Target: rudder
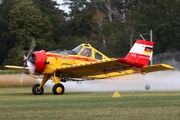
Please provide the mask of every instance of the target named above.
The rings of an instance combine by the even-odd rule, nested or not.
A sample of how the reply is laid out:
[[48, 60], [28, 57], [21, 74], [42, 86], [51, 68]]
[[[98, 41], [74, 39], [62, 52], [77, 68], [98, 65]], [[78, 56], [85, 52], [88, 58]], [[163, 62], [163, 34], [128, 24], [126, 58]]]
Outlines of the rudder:
[[150, 59], [151, 61], [151, 55], [152, 57], [153, 49], [152, 51], [154, 44], [154, 42], [143, 40], [141, 40], [137, 39], [135, 43], [125, 58], [126, 60], [131, 61], [142, 64], [145, 66], [147, 66], [149, 62]]

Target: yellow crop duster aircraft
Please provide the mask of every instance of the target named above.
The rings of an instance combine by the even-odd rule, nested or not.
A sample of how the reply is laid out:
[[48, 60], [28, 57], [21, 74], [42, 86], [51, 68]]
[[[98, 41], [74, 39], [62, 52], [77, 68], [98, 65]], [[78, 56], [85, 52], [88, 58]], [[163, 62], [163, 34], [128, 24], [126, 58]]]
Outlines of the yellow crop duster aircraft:
[[[65, 89], [61, 82], [65, 82], [71, 80], [75, 80], [73, 81], [92, 79], [105, 78], [125, 75], [137, 73], [141, 73], [143, 74], [151, 72], [159, 71], [164, 70], [175, 69], [171, 66], [166, 64], [159, 64], [148, 66], [149, 60], [151, 59], [153, 46], [154, 46], [154, 42], [143, 40], [137, 40], [125, 58], [109, 58], [105, 55], [94, 48], [89, 44], [81, 44], [73, 49], [71, 50], [61, 50], [46, 52], [45, 50], [37, 51], [31, 53], [36, 44], [32, 42], [30, 47], [30, 51], [28, 55], [24, 57], [24, 67], [7, 65], [5, 67], [10, 69], [23, 70], [31, 70], [28, 72], [35, 74], [39, 74], [43, 75], [41, 83], [37, 84], [32, 87], [32, 93], [35, 95], [43, 95], [44, 91], [43, 85], [50, 79], [53, 80], [54, 84], [52, 91], [54, 95], [60, 95], [64, 93]], [[29, 67], [25, 67], [26, 64]]]

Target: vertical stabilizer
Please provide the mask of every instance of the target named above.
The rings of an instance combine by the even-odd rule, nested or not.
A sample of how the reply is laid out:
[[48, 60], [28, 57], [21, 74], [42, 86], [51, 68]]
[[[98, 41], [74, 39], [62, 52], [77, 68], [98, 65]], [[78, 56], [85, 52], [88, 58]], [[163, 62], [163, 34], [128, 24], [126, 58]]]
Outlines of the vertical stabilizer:
[[152, 57], [153, 49], [152, 51], [154, 44], [154, 42], [152, 42], [144, 40], [137, 40], [129, 52], [125, 58], [125, 59], [129, 61], [133, 61], [137, 63], [144, 64], [142, 65], [147, 66], [149, 62], [150, 59], [151, 61], [151, 55]]

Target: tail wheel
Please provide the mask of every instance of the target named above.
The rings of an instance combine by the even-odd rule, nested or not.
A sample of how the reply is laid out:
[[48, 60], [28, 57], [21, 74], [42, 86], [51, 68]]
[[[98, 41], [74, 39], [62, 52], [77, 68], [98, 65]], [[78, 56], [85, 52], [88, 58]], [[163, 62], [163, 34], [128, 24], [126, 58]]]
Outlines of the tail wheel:
[[65, 89], [63, 85], [59, 83], [60, 84], [55, 84], [52, 89], [53, 94], [56, 95], [62, 95], [64, 93]]
[[44, 92], [44, 88], [42, 87], [39, 91], [39, 88], [40, 84], [35, 84], [32, 88], [32, 93], [35, 95], [42, 95]]

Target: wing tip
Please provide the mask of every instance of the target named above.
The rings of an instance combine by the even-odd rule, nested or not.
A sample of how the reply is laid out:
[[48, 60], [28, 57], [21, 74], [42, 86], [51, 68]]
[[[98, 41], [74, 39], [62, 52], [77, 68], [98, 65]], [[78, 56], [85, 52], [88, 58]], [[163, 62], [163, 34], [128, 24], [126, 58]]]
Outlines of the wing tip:
[[176, 69], [174, 67], [168, 64], [161, 64], [163, 67], [171, 69]]

